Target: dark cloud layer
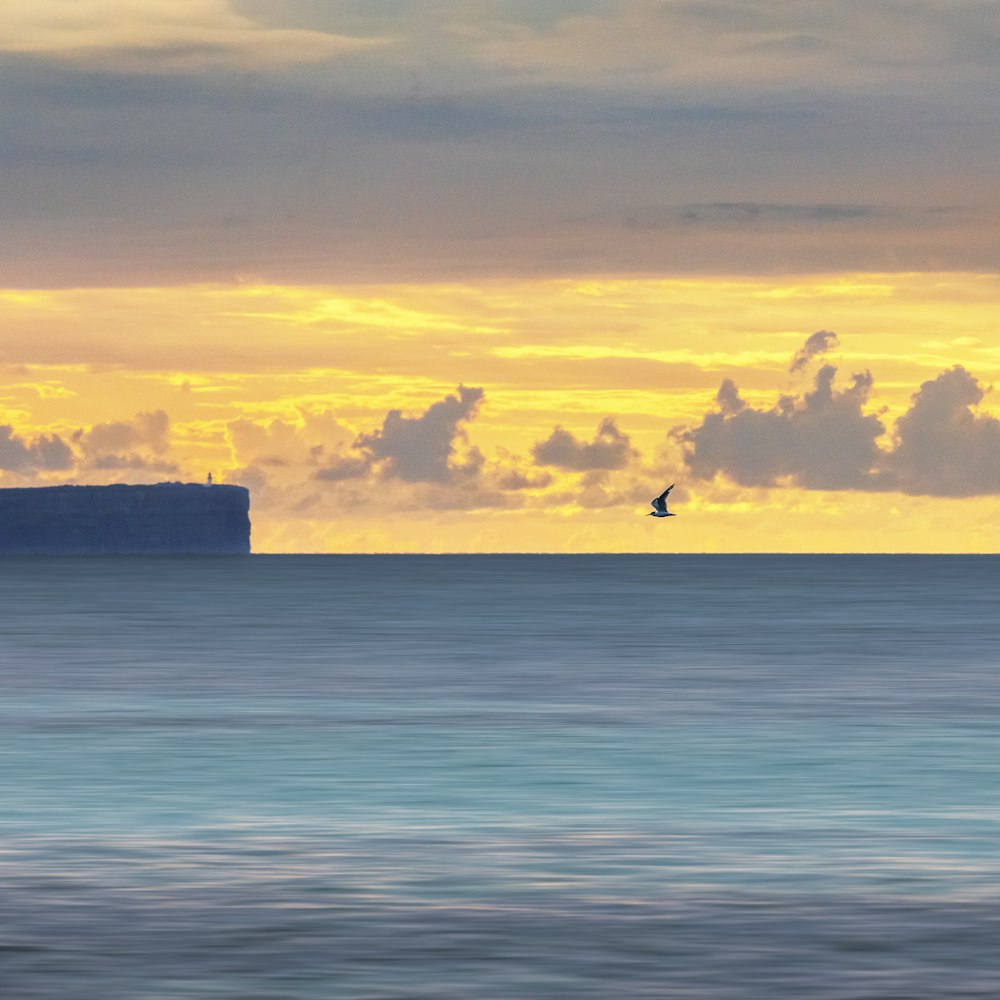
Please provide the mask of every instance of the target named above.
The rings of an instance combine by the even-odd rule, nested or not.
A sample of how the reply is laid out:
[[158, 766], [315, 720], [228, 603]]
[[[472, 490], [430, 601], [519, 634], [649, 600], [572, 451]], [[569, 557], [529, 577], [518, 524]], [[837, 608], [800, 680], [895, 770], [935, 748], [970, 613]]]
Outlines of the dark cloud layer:
[[557, 467], [572, 471], [611, 470], [623, 468], [637, 453], [632, 447], [630, 437], [619, 430], [613, 419], [609, 417], [602, 421], [592, 442], [581, 442], [571, 433], [558, 425], [547, 439], [535, 445], [533, 451], [534, 460], [537, 465]]
[[[1, 106], [0, 284], [134, 284], [231, 279], [246, 274], [284, 281], [562, 273], [683, 271], [702, 272], [993, 267], [997, 258], [997, 62], [992, 56], [1000, 30], [994, 6], [973, 0], [865, 5], [838, 0], [825, 4], [517, 3], [500, 0], [438, 5], [263, 2], [216, 3], [207, 22], [195, 15], [204, 5], [179, 3], [151, 38], [136, 33], [144, 19], [138, 5], [126, 25], [112, 3], [91, 4], [82, 20], [51, 0], [37, 0], [30, 39], [10, 27], [1, 43], [0, 86], [19, 97]], [[963, 214], [934, 215], [932, 206], [952, 205], [959, 154]], [[85, 29], [98, 33], [75, 52], [71, 39]], [[765, 241], [760, 232], [777, 228], [784, 239]], [[240, 23], [254, 7], [260, 28]]]

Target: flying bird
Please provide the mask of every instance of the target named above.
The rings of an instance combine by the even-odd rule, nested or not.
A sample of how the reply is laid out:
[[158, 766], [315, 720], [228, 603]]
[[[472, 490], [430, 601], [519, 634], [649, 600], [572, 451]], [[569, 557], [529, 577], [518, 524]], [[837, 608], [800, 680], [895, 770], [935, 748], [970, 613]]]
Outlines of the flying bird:
[[674, 484], [669, 485], [660, 496], [651, 501], [654, 510], [650, 512], [648, 516], [664, 517], [677, 516], [667, 510], [667, 496], [674, 487]]

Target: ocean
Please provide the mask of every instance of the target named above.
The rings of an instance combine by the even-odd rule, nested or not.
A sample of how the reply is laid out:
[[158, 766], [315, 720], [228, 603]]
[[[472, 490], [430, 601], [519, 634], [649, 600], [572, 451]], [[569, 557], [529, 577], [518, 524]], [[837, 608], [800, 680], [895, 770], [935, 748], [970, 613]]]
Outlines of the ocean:
[[3, 559], [0, 568], [0, 994], [7, 1000], [460, 1000], [536, 998], [718, 998], [722, 1000], [933, 1000], [1000, 996], [1000, 558], [988, 556], [495, 556]]

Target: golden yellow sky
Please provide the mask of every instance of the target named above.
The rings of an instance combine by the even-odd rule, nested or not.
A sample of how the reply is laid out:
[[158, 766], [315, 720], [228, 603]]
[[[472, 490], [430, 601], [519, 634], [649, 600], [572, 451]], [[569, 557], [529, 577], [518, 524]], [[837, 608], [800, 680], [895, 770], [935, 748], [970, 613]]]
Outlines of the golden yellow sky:
[[[288, 0], [8, 0], [0, 33], [0, 241], [0, 485], [216, 478], [251, 486], [257, 551], [671, 550], [994, 551], [1000, 485], [1000, 415], [989, 389], [1000, 367], [997, 265], [1000, 255], [1000, 65], [988, 40], [1000, 37], [1000, 7], [977, 0], [896, 4], [743, 2], [731, 5], [670, 0], [448, 0], [444, 3]], [[675, 520], [647, 519], [648, 501], [674, 480]]]
[[[878, 416], [887, 431], [876, 442], [883, 453], [894, 449], [893, 426], [922, 384], [959, 364], [987, 387], [1000, 369], [1000, 334], [995, 330], [1000, 284], [990, 273], [800, 275], [762, 278], [481, 280], [473, 282], [335, 286], [211, 285], [0, 292], [5, 377], [0, 421], [12, 428], [0, 454], [3, 485], [181, 479], [241, 482], [251, 486], [254, 551], [995, 551], [998, 494], [943, 496], [933, 482], [903, 492], [868, 482], [804, 490], [793, 473], [765, 485], [738, 484], [725, 472], [703, 479], [685, 464], [684, 444], [671, 429], [696, 427], [713, 411], [722, 380], [731, 379], [750, 409], [773, 413], [780, 395], [793, 396], [800, 410], [822, 363], [836, 366], [835, 392], [848, 387], [853, 373], [870, 370], [873, 384], [859, 412]], [[808, 336], [819, 330], [834, 331], [839, 343], [794, 374], [789, 364]], [[800, 462], [836, 462], [843, 443], [821, 425]], [[991, 446], [996, 408], [988, 395], [968, 411], [977, 422], [970, 432]], [[552, 463], [535, 450], [559, 426], [570, 434], [570, 455]], [[646, 518], [649, 499], [674, 480], [674, 520]], [[432, 408], [463, 385], [483, 392], [456, 417]], [[71, 450], [72, 459], [46, 460], [38, 442], [55, 435]], [[400, 410], [402, 435], [392, 438], [385, 415]], [[614, 434], [594, 437], [610, 417]], [[754, 438], [739, 459], [753, 462]]]

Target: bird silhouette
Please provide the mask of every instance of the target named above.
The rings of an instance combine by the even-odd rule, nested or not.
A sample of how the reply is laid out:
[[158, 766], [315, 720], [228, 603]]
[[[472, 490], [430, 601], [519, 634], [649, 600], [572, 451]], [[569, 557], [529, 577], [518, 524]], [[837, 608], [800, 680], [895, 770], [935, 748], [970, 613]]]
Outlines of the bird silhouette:
[[656, 498], [651, 501], [654, 510], [650, 512], [648, 516], [664, 517], [677, 516], [667, 510], [667, 496], [674, 487], [673, 483]]

